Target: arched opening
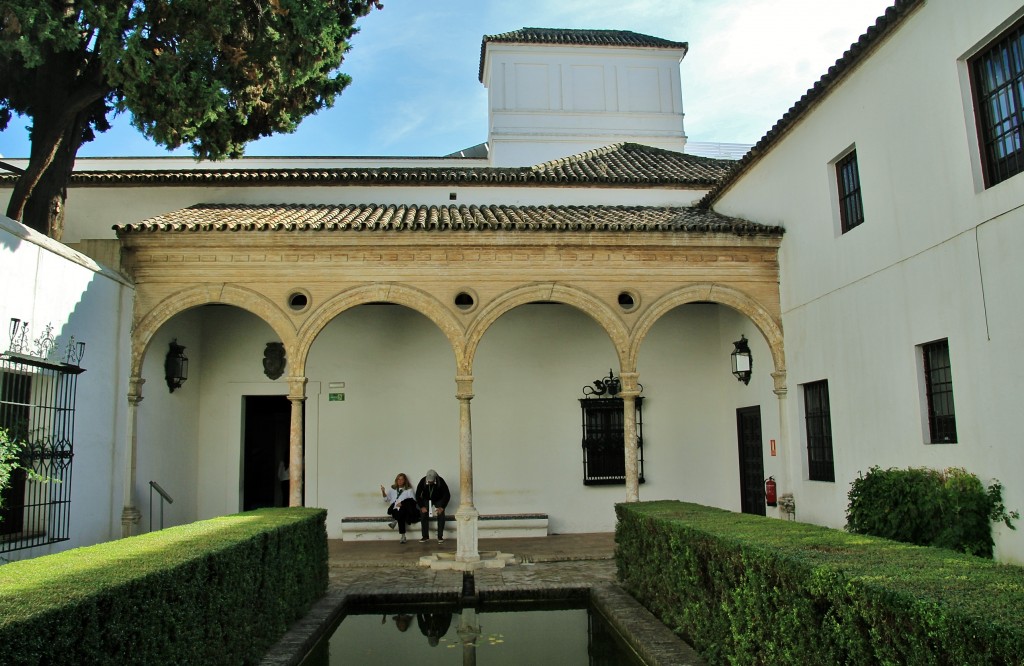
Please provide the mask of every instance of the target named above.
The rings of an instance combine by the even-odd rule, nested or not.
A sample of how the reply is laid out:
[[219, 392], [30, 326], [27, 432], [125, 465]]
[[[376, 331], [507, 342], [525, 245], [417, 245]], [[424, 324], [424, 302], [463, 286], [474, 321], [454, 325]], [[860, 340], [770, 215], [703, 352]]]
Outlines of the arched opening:
[[[645, 449], [648, 479], [642, 495], [691, 501], [737, 511], [764, 513], [763, 481], [769, 473], [778, 476], [782, 464], [771, 453], [770, 441], [779, 437], [779, 415], [772, 374], [774, 366], [768, 345], [751, 318], [726, 305], [710, 302], [692, 302], [669, 309], [650, 328], [639, 347], [638, 372], [645, 389]], [[748, 385], [736, 380], [732, 372], [730, 355], [737, 340], [746, 335], [753, 357], [753, 372]]]
[[[282, 379], [272, 380], [267, 376], [264, 359], [267, 344], [280, 342], [277, 334], [263, 319], [246, 310], [232, 305], [208, 304], [190, 308], [168, 318], [151, 337], [141, 364], [145, 400], [138, 409], [139, 446], [136, 455], [136, 477], [133, 492], [143, 517], [142, 531], [149, 529], [150, 502], [159, 502], [159, 496], [151, 493], [150, 482], [155, 482], [173, 498], [174, 504], [165, 506], [165, 526], [261, 506], [284, 505], [288, 501], [277, 475], [279, 463], [287, 460], [289, 403], [287, 383]], [[171, 393], [165, 380], [167, 352], [173, 339], [188, 359], [188, 378]]]
[[306, 503], [329, 509], [328, 537], [341, 538], [341, 517], [385, 515], [379, 485], [389, 486], [399, 471], [407, 474], [413, 485], [431, 468], [446, 479], [452, 492], [451, 514], [458, 505], [459, 454], [458, 433], [458, 406], [455, 397], [455, 362], [451, 342], [431, 319], [411, 308], [391, 303], [368, 303], [345, 309], [327, 322], [310, 345], [306, 363], [307, 415], [314, 404], [319, 419], [306, 427]]
[[611, 531], [614, 525], [613, 504], [624, 499], [624, 485], [584, 486], [580, 400], [583, 386], [608, 373], [609, 367], [619, 374], [619, 360], [609, 335], [591, 316], [571, 305], [536, 302], [517, 306], [501, 315], [484, 332], [474, 358], [473, 443], [475, 503], [481, 513], [547, 512], [552, 533]]

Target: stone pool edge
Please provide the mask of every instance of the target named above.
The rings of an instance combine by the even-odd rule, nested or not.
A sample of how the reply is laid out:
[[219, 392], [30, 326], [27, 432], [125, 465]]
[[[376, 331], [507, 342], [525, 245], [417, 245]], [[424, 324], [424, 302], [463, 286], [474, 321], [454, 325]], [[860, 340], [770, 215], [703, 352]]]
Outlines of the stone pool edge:
[[[694, 649], [681, 639], [623, 589], [613, 584], [600, 584], [584, 587], [574, 586], [556, 589], [546, 586], [533, 590], [521, 587], [509, 592], [481, 591], [479, 597], [481, 603], [517, 600], [588, 599], [633, 650], [650, 666], [707, 666], [705, 662]], [[331, 588], [310, 610], [306, 615], [295, 622], [288, 631], [263, 657], [260, 666], [296, 666], [343, 614], [350, 604], [363, 602], [382, 603], [399, 601], [415, 603], [434, 602], [458, 603], [462, 588], [408, 590], [351, 591]]]

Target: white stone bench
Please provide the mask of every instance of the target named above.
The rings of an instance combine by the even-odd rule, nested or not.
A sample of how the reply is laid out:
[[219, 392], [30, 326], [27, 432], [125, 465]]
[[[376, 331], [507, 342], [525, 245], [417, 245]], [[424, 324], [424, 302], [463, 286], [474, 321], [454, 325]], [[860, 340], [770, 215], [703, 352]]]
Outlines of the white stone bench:
[[[540, 537], [548, 535], [548, 513], [512, 513], [510, 514], [483, 514], [479, 516], [478, 531], [478, 538], [525, 537]], [[388, 528], [389, 515], [363, 517], [355, 516], [342, 518], [342, 540], [348, 541], [367, 540], [385, 540], [393, 538], [397, 533], [397, 529]], [[445, 537], [455, 540], [457, 529], [454, 513], [446, 516]], [[407, 535], [418, 538], [420, 534], [420, 523], [407, 526]], [[436, 518], [431, 517], [431, 538], [436, 537]]]

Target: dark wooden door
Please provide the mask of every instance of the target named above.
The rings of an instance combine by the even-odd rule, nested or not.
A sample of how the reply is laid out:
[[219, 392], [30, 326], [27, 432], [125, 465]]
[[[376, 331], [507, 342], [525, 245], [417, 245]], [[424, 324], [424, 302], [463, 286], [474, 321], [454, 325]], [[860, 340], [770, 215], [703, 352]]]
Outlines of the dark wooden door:
[[737, 421], [740, 479], [741, 508], [743, 513], [766, 515], [766, 508], [764, 492], [764, 477], [761, 421], [759, 405], [745, 408], [737, 409]]

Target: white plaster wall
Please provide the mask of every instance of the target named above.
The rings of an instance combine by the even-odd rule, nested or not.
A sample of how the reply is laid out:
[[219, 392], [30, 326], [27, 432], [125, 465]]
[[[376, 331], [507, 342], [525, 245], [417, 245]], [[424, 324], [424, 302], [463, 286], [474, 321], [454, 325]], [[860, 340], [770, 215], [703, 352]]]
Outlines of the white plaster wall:
[[[781, 293], [788, 369], [791, 471], [794, 479], [806, 479], [800, 384], [828, 378], [836, 464], [836, 483], [796, 481], [797, 518], [839, 527], [844, 524], [848, 483], [871, 466], [964, 466], [986, 482], [995, 477], [1003, 481], [1008, 508], [1024, 509], [1024, 457], [1018, 444], [1016, 395], [1024, 365], [1013, 351], [1024, 342], [1024, 322], [1018, 288], [1024, 278], [1018, 255], [1024, 246], [1024, 178], [1019, 176], [986, 190], [981, 186], [974, 121], [964, 60], [1022, 13], [1018, 3], [1003, 0], [970, 6], [953, 0], [931, 0], [907, 19], [904, 25], [730, 189], [715, 207], [719, 212], [787, 227], [781, 251]], [[949, 339], [959, 442], [953, 445], [927, 445], [919, 345], [943, 338]], [[833, 161], [853, 145], [857, 150], [866, 221], [846, 234], [839, 234]], [[1024, 535], [997, 527], [997, 554], [1005, 560], [1024, 561]]]
[[[455, 395], [455, 357], [445, 336], [423, 315], [401, 306], [367, 305], [348, 310], [331, 322], [314, 343], [306, 368], [311, 381], [319, 381], [320, 393], [309, 398], [319, 405], [319, 421], [307, 424], [307, 435], [312, 435], [307, 444], [307, 504], [328, 508], [328, 536], [340, 539], [342, 516], [383, 516], [386, 510], [378, 486], [389, 487], [398, 473], [403, 471], [414, 485], [432, 467], [446, 480], [454, 497], [448, 511], [453, 515], [459, 503], [459, 407]], [[329, 384], [344, 381], [344, 401], [329, 401]]]
[[[137, 428], [138, 433], [136, 482], [133, 490], [135, 505], [143, 515], [139, 532], [149, 531], [151, 510], [153, 519], [153, 529], [159, 529], [160, 496], [150, 490], [150, 481], [156, 482], [172, 497], [173, 504], [164, 504], [164, 527], [188, 523], [201, 518], [234, 512], [226, 510], [203, 515], [198, 510], [199, 487], [197, 483], [201, 445], [199, 437], [203, 400], [213, 400], [213, 396], [205, 396], [201, 390], [206, 362], [204, 351], [204, 309], [194, 309], [175, 316], [154, 335], [144, 358], [141, 375], [145, 382], [142, 388], [143, 401], [138, 405]], [[188, 378], [182, 387], [170, 393], [165, 378], [164, 362], [172, 339], [184, 346], [189, 362]], [[218, 472], [222, 480], [228, 472], [221, 468]]]
[[622, 141], [632, 141], [682, 152], [685, 143], [679, 64], [685, 52], [681, 49], [619, 48], [488, 43], [482, 82], [488, 88], [490, 161], [493, 166], [526, 166]]
[[[289, 203], [310, 204], [364, 204], [369, 203], [401, 205], [480, 206], [500, 204], [527, 206], [564, 205], [687, 206], [703, 197], [707, 189], [610, 188], [464, 187], [453, 185], [438, 187], [283, 187], [265, 186], [243, 187], [203, 187], [73, 188], [69, 189], [64, 242], [76, 243], [83, 239], [108, 239], [116, 237], [111, 226], [134, 222], [202, 203], [271, 204]], [[449, 199], [454, 192], [457, 200]], [[0, 188], [0, 198], [6, 196]]]
[[[0, 317], [6, 339], [8, 322], [13, 316], [30, 323], [30, 338], [37, 338], [49, 322], [59, 343], [66, 345], [70, 336], [87, 344], [81, 365], [86, 369], [78, 378], [77, 384], [71, 502], [70, 538], [67, 542], [5, 554], [8, 559], [22, 559], [105, 541], [119, 535], [126, 413], [125, 408], [127, 354], [132, 288], [123, 278], [92, 260], [5, 217], [0, 217], [0, 281], [3, 297], [0, 301]], [[10, 340], [4, 340], [2, 348], [7, 349]]]

